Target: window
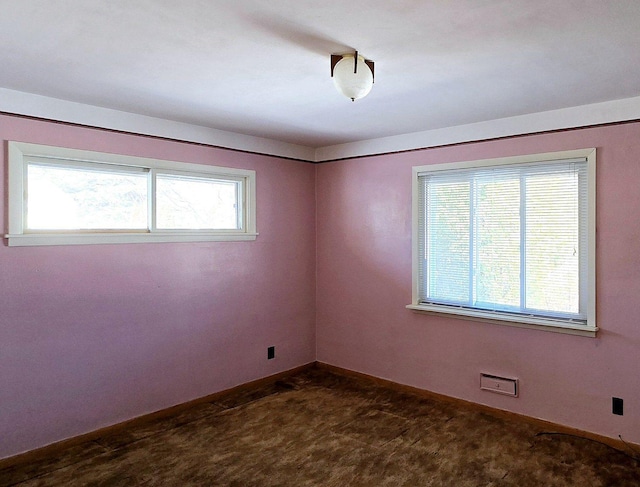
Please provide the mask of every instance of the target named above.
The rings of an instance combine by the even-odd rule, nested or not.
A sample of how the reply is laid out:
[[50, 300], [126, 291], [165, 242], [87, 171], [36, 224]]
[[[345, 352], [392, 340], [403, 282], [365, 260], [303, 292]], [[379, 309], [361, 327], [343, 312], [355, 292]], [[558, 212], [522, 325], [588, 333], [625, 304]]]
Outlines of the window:
[[252, 240], [256, 239], [255, 210], [255, 171], [166, 161], [13, 142], [9, 142], [9, 232], [6, 236], [10, 246], [79, 244], [234, 240]]
[[413, 303], [408, 308], [420, 311], [453, 314], [505, 324], [594, 336], [597, 329], [595, 322], [595, 148], [566, 152], [418, 167], [414, 168]]

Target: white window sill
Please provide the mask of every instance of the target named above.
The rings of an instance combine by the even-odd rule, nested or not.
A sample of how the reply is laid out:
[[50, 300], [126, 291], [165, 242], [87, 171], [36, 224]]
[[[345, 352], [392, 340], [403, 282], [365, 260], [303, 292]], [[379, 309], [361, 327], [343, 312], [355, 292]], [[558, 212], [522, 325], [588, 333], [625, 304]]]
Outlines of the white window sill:
[[416, 312], [422, 313], [446, 315], [469, 320], [485, 322], [499, 325], [540, 330], [566, 334], [590, 337], [596, 337], [598, 327], [577, 324], [573, 324], [556, 320], [532, 316], [524, 316], [504, 315], [487, 311], [474, 310], [461, 308], [453, 308], [445, 306], [422, 304], [417, 305], [413, 304], [405, 306], [406, 308]]
[[44, 246], [67, 245], [108, 244], [188, 242], [233, 241], [252, 241], [256, 239], [258, 233], [190, 232], [177, 232], [130, 233], [81, 233], [77, 234], [71, 233], [9, 234], [5, 235], [9, 246]]

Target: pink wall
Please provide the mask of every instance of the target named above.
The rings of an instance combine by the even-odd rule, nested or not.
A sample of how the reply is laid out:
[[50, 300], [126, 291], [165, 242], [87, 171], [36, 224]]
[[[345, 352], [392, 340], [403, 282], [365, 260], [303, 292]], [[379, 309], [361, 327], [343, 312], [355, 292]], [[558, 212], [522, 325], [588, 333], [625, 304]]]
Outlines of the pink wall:
[[[257, 220], [259, 235], [255, 242], [229, 242], [38, 247], [0, 247], [0, 458], [9, 456], [282, 371], [315, 361], [315, 168], [309, 164], [194, 145], [0, 115], [0, 138], [4, 140], [0, 166], [1, 180], [6, 181], [6, 139], [187, 162], [253, 169], [257, 172]], [[2, 230], [6, 232], [6, 183], [0, 187]], [[276, 359], [266, 361], [266, 348], [276, 345]]]
[[[323, 164], [317, 167], [317, 357], [319, 361], [451, 396], [609, 436], [640, 443], [640, 123], [629, 124], [508, 139]], [[411, 300], [411, 166], [583, 148], [597, 147], [597, 312], [600, 331], [596, 339], [414, 313], [404, 308]], [[520, 378], [521, 394], [517, 399], [479, 390], [480, 371]], [[611, 396], [625, 399], [625, 416], [611, 414]]]
[[[607, 435], [640, 443], [640, 298], [640, 123], [571, 131], [344, 161], [316, 166], [263, 156], [0, 115], [0, 139], [13, 140], [189, 162], [253, 169], [257, 170], [259, 238], [254, 242], [230, 242], [15, 248], [0, 245], [0, 458], [6, 457], [316, 360], [448, 395]], [[602, 332], [594, 339], [412, 313], [404, 308], [411, 300], [411, 166], [581, 148], [598, 147], [598, 319]], [[479, 391], [480, 371], [520, 378], [521, 396], [515, 399]], [[625, 399], [625, 416], [611, 415], [611, 395]], [[2, 228], [6, 231], [6, 185], [0, 188]], [[266, 347], [276, 345], [276, 360], [266, 361]], [[0, 172], [6, 182], [5, 143]]]

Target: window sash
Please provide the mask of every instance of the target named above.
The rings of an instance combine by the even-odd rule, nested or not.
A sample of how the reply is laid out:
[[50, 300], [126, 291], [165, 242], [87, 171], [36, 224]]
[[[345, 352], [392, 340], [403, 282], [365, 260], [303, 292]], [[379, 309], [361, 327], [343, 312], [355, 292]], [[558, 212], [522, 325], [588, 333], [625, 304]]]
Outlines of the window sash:
[[[154, 194], [156, 203], [153, 207], [155, 219], [152, 228], [157, 230], [168, 231], [184, 230], [203, 231], [219, 230], [226, 231], [243, 231], [245, 223], [243, 218], [244, 192], [243, 178], [235, 178], [209, 177], [187, 173], [169, 172], [154, 172], [155, 184]], [[234, 215], [232, 219], [227, 216], [224, 220], [234, 223], [228, 225], [216, 224], [209, 226], [202, 224], [187, 227], [168, 223], [172, 220], [168, 214], [162, 214], [168, 212], [169, 201], [164, 202], [160, 201], [162, 195], [159, 186], [163, 183], [184, 183], [189, 184], [227, 187], [233, 191], [233, 205]]]
[[[148, 211], [148, 169], [96, 163], [92, 164], [75, 161], [52, 161], [41, 158], [29, 158], [26, 162], [24, 201], [24, 232], [44, 234], [62, 232], [77, 232], [81, 233], [96, 232], [143, 232], [147, 231]], [[136, 212], [135, 208], [122, 207], [115, 195], [106, 190], [100, 191], [108, 179], [122, 177], [121, 183], [125, 183], [127, 178], [142, 200], [138, 205], [137, 212], [141, 212], [142, 216], [127, 215], [127, 211]], [[51, 179], [62, 179], [66, 175], [67, 182], [74, 173], [78, 176], [79, 187], [73, 188], [80, 195], [75, 198], [61, 190]], [[111, 207], [111, 211], [117, 214], [108, 219], [108, 211], [103, 211], [95, 217], [97, 211], [91, 212], [91, 198], [94, 205]], [[93, 190], [86, 184], [92, 176], [96, 178], [102, 177], [102, 184], [97, 181]], [[38, 180], [38, 168], [49, 173], [49, 177]], [[75, 218], [77, 225], [72, 225], [70, 214], [81, 213]], [[52, 196], [57, 197], [58, 206], [51, 204]], [[110, 219], [114, 224], [108, 225]]]

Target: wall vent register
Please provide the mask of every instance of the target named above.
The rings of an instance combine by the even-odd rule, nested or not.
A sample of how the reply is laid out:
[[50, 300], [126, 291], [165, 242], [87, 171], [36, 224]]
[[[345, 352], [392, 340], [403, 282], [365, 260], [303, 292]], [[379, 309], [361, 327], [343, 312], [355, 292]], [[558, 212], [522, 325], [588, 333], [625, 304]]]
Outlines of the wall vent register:
[[518, 381], [517, 379], [501, 377], [489, 374], [481, 373], [480, 378], [480, 389], [488, 391], [510, 396], [517, 397], [518, 395]]

